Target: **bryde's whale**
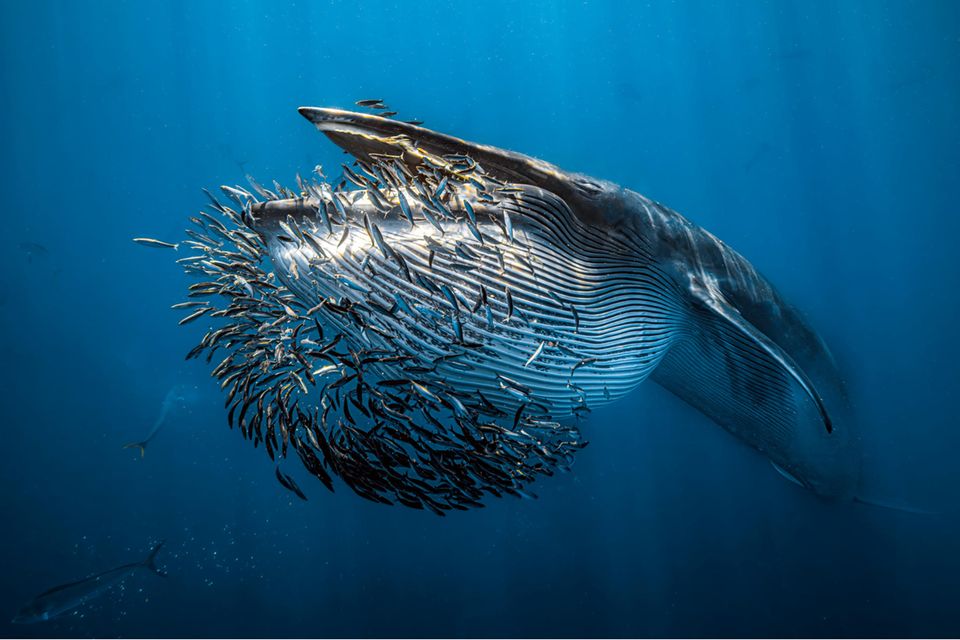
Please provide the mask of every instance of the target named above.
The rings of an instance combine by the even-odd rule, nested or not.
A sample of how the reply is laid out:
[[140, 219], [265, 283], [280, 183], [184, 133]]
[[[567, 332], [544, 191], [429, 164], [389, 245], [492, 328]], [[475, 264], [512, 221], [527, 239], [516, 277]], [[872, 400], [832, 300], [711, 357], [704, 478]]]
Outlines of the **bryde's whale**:
[[860, 470], [857, 438], [841, 379], [828, 348], [803, 318], [743, 256], [680, 214], [629, 189], [503, 149], [468, 142], [412, 124], [345, 110], [305, 107], [299, 112], [356, 160], [337, 185], [299, 178], [295, 192], [281, 186], [223, 187], [230, 204], [214, 199], [179, 246], [196, 252], [180, 260], [187, 272], [203, 278], [191, 285], [185, 321], [216, 320], [191, 356], [223, 357], [213, 372], [227, 393], [228, 420], [273, 457], [295, 450], [307, 469], [331, 488], [336, 475], [365, 498], [435, 511], [480, 506], [486, 494], [526, 494], [533, 478], [567, 467], [583, 442], [575, 419], [596, 406], [621, 398], [649, 377], [768, 458], [787, 477], [822, 496], [853, 498]]

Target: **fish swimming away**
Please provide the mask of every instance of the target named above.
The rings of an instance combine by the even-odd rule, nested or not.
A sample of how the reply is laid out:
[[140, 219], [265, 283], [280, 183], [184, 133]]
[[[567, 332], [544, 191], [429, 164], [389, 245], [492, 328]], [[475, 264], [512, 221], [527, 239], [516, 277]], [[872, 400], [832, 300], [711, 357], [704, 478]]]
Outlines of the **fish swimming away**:
[[586, 445], [576, 423], [593, 408], [622, 398], [649, 377], [758, 451], [797, 483], [823, 496], [852, 498], [858, 488], [859, 452], [843, 384], [828, 348], [802, 317], [748, 261], [717, 238], [670, 209], [628, 189], [513, 152], [468, 142], [400, 121], [341, 110], [304, 107], [299, 112], [356, 160], [338, 185], [298, 177], [296, 190], [280, 186], [222, 187], [226, 202], [212, 198], [180, 246], [194, 253], [177, 261], [194, 280], [187, 301], [203, 300], [208, 331], [187, 358], [205, 357], [225, 393], [229, 424], [275, 459], [294, 451], [308, 470], [332, 490], [335, 476], [364, 498], [438, 513], [479, 507], [488, 496], [523, 495], [533, 479], [569, 468], [575, 453]]
[[78, 581], [65, 584], [52, 588], [39, 595], [21, 609], [13, 619], [13, 623], [23, 624], [47, 621], [72, 611], [105, 592], [111, 587], [127, 578], [140, 569], [147, 569], [164, 578], [166, 574], [156, 566], [156, 558], [165, 541], [161, 541], [154, 546], [144, 561], [122, 565]]
[[178, 244], [170, 243], [151, 238], [141, 237], [133, 238], [134, 242], [141, 245], [156, 248], [161, 248], [178, 249]]
[[161, 405], [161, 410], [146, 438], [141, 441], [127, 443], [123, 445], [123, 449], [138, 449], [142, 459], [145, 455], [145, 449], [161, 430], [165, 425], [169, 413], [176, 403], [182, 402], [187, 398], [184, 389], [179, 385], [173, 385], [167, 392]]
[[293, 493], [302, 500], [307, 501], [307, 497], [306, 496], [291, 476], [280, 471], [279, 466], [275, 468], [275, 475], [278, 481], [284, 488]]
[[46, 246], [38, 243], [25, 241], [20, 243], [19, 247], [27, 256], [28, 262], [32, 263], [34, 257], [41, 257], [46, 256], [49, 252]]

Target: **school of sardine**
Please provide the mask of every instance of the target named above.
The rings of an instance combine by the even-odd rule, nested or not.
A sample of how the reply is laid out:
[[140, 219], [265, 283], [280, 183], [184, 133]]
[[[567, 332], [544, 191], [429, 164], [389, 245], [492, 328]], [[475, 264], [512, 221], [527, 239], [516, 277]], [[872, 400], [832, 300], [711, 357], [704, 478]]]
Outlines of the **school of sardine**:
[[[527, 495], [530, 481], [566, 468], [585, 443], [570, 417], [587, 412], [591, 399], [610, 398], [611, 390], [577, 383], [579, 376], [602, 360], [587, 340], [576, 340], [580, 319], [575, 305], [553, 292], [534, 288], [539, 269], [552, 268], [548, 256], [538, 254], [528, 236], [552, 231], [531, 210], [562, 214], [564, 204], [547, 191], [493, 179], [469, 156], [433, 156], [410, 142], [406, 157], [384, 155], [343, 168], [343, 179], [337, 185], [298, 176], [296, 193], [275, 183], [271, 190], [250, 179], [252, 189], [223, 187], [224, 201], [210, 194], [207, 209], [194, 216], [186, 240], [176, 245], [138, 238], [139, 243], [191, 252], [177, 261], [197, 280], [188, 286], [188, 300], [173, 306], [186, 312], [180, 324], [206, 319], [212, 326], [187, 358], [205, 357], [226, 395], [229, 423], [274, 459], [293, 453], [332, 491], [335, 475], [364, 499], [436, 512], [482, 506], [485, 496]], [[544, 377], [524, 375], [537, 369], [562, 371], [563, 387], [539, 383]], [[512, 283], [522, 283], [523, 295], [511, 291]]]

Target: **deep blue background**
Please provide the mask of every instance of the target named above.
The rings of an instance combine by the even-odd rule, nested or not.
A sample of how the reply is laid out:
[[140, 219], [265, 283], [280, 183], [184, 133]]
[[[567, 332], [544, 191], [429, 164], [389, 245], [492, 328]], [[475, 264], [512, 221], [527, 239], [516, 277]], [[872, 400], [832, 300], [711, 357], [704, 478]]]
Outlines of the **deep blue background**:
[[[489, 3], [236, 2], [219, 5], [184, 2], [3, 2], [0, 11], [0, 166], [3, 178], [0, 290], [3, 420], [0, 459], [0, 634], [114, 635], [938, 635], [960, 634], [960, 558], [958, 389], [960, 113], [960, 4], [953, 2], [817, 2]], [[852, 504], [828, 504], [784, 481], [762, 459], [651, 382], [624, 401], [594, 412], [583, 427], [591, 441], [571, 473], [539, 483], [539, 501], [502, 500], [482, 510], [445, 518], [367, 503], [343, 489], [331, 496], [292, 461], [286, 465], [311, 497], [300, 503], [278, 485], [267, 457], [227, 429], [221, 394], [202, 364], [182, 360], [204, 331], [202, 323], [179, 329], [169, 305], [181, 300], [186, 281], [168, 253], [136, 247], [133, 235], [178, 239], [188, 216], [205, 204], [200, 188], [242, 182], [244, 172], [288, 184], [319, 162], [334, 168], [343, 156], [295, 112], [298, 105], [346, 106], [365, 97], [383, 97], [405, 116], [466, 138], [511, 148], [626, 185], [682, 211], [744, 253], [812, 318], [842, 362], [862, 422], [874, 490], [888, 499], [944, 509], [940, 515], [918, 516]], [[168, 538], [166, 581], [145, 573], [76, 616], [26, 628], [5, 623], [24, 602], [53, 585], [139, 557], [159, 537]], [[175, 383], [195, 389], [141, 459], [120, 444], [146, 435]], [[24, 251], [23, 242], [41, 243], [47, 253]]]

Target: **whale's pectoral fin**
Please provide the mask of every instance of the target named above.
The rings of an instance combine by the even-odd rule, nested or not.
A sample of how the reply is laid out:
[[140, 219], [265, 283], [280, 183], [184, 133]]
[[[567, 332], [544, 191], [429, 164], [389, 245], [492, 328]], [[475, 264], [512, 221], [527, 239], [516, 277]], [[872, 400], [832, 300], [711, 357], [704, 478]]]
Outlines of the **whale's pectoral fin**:
[[[724, 300], [722, 294], [694, 285], [690, 290], [692, 304], [690, 329], [687, 336], [673, 345], [653, 375], [656, 381], [756, 448], [769, 454], [774, 451], [792, 451], [815, 438], [830, 437], [834, 427], [822, 399], [807, 375], [782, 348], [743, 317], [736, 308]], [[773, 460], [790, 472], [789, 460]]]
[[756, 328], [740, 314], [738, 310], [724, 301], [719, 294], [711, 294], [702, 289], [695, 293], [704, 305], [711, 309], [739, 332], [743, 338], [753, 343], [760, 349], [803, 389], [809, 398], [815, 405], [821, 417], [825, 430], [830, 434], [833, 430], [833, 425], [822, 399], [810, 380], [802, 369], [798, 367], [789, 354]]
[[422, 163], [424, 153], [435, 156], [455, 155], [468, 156], [479, 164], [487, 174], [499, 180], [539, 186], [556, 194], [574, 206], [579, 199], [594, 198], [608, 189], [609, 185], [586, 176], [565, 171], [550, 163], [518, 153], [491, 146], [474, 143], [418, 126], [374, 115], [329, 108], [301, 107], [298, 112], [310, 121], [333, 142], [353, 156], [366, 162], [371, 162], [371, 154], [384, 154], [396, 156], [411, 167]]

